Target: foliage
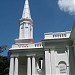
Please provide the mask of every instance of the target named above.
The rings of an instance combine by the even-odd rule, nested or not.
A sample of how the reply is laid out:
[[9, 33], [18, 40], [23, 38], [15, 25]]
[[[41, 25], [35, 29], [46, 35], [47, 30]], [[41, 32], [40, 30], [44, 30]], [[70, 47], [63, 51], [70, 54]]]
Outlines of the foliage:
[[6, 44], [5, 46], [0, 46], [0, 53], [2, 53], [5, 49], [6, 51], [6, 46], [7, 48]]
[[6, 57], [0, 56], [0, 75], [8, 75], [9, 71], [9, 61], [8, 57]]

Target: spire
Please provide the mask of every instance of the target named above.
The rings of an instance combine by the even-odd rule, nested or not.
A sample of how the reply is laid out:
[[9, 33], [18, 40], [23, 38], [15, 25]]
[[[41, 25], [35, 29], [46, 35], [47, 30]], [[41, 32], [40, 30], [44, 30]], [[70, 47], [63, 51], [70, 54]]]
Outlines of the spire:
[[29, 43], [33, 42], [33, 22], [31, 17], [29, 5], [28, 0], [26, 0], [24, 6], [22, 17], [20, 20], [19, 34], [19, 39], [15, 41], [17, 41], [17, 43]]
[[29, 9], [29, 4], [28, 0], [26, 0], [25, 3], [22, 16], [22, 19], [28, 19], [26, 18], [31, 19], [30, 8]]

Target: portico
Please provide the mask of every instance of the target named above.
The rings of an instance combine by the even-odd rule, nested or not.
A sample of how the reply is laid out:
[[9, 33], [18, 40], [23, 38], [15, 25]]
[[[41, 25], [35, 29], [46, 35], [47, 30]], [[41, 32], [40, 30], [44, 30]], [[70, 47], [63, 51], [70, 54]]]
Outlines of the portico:
[[[44, 59], [44, 51], [42, 51], [44, 49], [41, 48], [36, 50], [35, 52], [34, 49], [32, 49], [33, 50], [33, 52], [29, 50], [24, 52], [24, 50], [20, 50], [20, 52], [19, 51], [17, 52], [17, 50], [15, 51], [16, 52], [16, 55], [12, 52], [12, 55], [10, 59], [10, 72], [9, 72], [9, 75], [38, 75], [39, 73], [38, 70], [40, 70], [41, 73], [42, 73], [42, 70], [39, 68], [39, 58], [41, 58], [42, 57]], [[43, 63], [43, 68], [44, 68], [44, 63]], [[40, 53], [38, 51], [40, 50]], [[40, 54], [40, 53], [42, 53]], [[38, 50], [38, 51], [37, 50]], [[44, 60], [43, 60], [44, 61]]]
[[[25, 57], [18, 58], [20, 57], [14, 57], [16, 58], [12, 57], [11, 57], [10, 61], [11, 59], [10, 63], [10, 73], [9, 74], [11, 75], [35, 75], [35, 57], [33, 56], [34, 57], [28, 56], [26, 57], [24, 58], [26, 59], [20, 59]], [[33, 66], [31, 70], [31, 64]], [[14, 67], [11, 68], [12, 65]], [[10, 74], [11, 73], [12, 71], [12, 74]], [[13, 62], [13, 60], [14, 60], [14, 61]], [[31, 60], [32, 60], [32, 61], [31, 62]], [[13, 64], [14, 64], [15, 65], [13, 65]], [[32, 71], [32, 72], [31, 73], [31, 71]]]

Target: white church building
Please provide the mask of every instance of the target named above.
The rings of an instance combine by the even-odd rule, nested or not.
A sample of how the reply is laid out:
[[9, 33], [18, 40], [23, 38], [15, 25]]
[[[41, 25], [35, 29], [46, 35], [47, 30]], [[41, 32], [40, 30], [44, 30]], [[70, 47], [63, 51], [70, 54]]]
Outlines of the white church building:
[[72, 29], [71, 31], [59, 32], [52, 32], [44, 33], [44, 38], [41, 42], [35, 43], [34, 44], [33, 33], [33, 21], [31, 17], [29, 5], [28, 0], [26, 0], [25, 3], [23, 11], [22, 18], [20, 20], [19, 34], [19, 38], [17, 39], [15, 39], [15, 44], [13, 44], [11, 48], [10, 47], [9, 52], [11, 52], [10, 60], [10, 64], [9, 75], [75, 75], [75, 24], [74, 24]]

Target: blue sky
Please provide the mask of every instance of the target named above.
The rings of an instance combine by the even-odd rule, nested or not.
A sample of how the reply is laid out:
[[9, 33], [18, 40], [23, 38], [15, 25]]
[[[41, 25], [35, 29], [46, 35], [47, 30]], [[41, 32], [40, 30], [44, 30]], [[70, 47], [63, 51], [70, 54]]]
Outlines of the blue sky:
[[[43, 40], [44, 36], [44, 33], [47, 32], [52, 32], [63, 31], [67, 31], [71, 30], [75, 17], [74, 19], [74, 15], [71, 15], [67, 12], [61, 11], [58, 4], [58, 0], [29, 0], [30, 7], [32, 19], [33, 19], [34, 31], [34, 38], [35, 42], [39, 42], [39, 41]], [[18, 38], [19, 30], [19, 19], [21, 18], [24, 5], [24, 0], [0, 0], [0, 45], [7, 45], [9, 49], [14, 42], [14, 39]], [[1, 54], [3, 55], [7, 55], [7, 49], [6, 51]]]

